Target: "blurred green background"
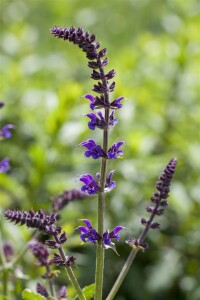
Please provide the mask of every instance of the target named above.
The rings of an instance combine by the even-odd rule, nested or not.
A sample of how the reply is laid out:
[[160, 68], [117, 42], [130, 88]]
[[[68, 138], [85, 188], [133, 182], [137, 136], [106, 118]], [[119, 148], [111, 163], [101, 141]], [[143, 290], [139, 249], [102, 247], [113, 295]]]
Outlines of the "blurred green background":
[[[105, 298], [130, 250], [124, 242], [129, 236], [137, 236], [141, 233], [140, 217], [146, 216], [145, 207], [153, 191], [155, 182], [159, 174], [172, 157], [178, 157], [178, 167], [171, 191], [169, 208], [161, 219], [161, 230], [149, 232], [148, 241], [150, 248], [143, 254], [139, 254], [116, 298], [118, 300], [172, 299], [191, 300], [198, 300], [200, 293], [200, 197], [200, 147], [199, 143], [200, 131], [199, 85], [200, 81], [200, 2], [193, 0], [100, 0], [0, 0], [1, 16], [1, 100], [7, 104], [1, 111], [0, 124], [12, 123], [17, 126], [12, 138], [1, 143], [1, 158], [6, 156], [10, 157], [12, 167], [8, 174], [0, 174], [0, 200], [2, 213], [6, 208], [35, 209], [50, 209], [52, 195], [81, 186], [77, 180], [80, 175], [88, 172], [94, 174], [99, 171], [100, 161], [83, 158], [83, 150], [78, 144], [85, 139], [94, 138], [101, 143], [101, 131], [88, 131], [87, 119], [82, 115], [89, 112], [88, 103], [82, 96], [91, 92], [93, 82], [89, 79], [90, 73], [84, 53], [74, 46], [62, 40], [57, 40], [48, 32], [53, 25], [82, 27], [91, 33], [95, 33], [102, 46], [107, 48], [110, 63], [107, 70], [116, 68], [116, 88], [112, 99], [122, 95], [126, 98], [122, 109], [115, 113], [120, 123], [111, 131], [110, 144], [121, 139], [127, 142], [124, 148], [124, 158], [109, 162], [109, 170], [115, 169], [116, 189], [106, 196], [106, 227], [111, 229], [118, 224], [128, 227], [117, 247], [120, 257], [110, 250], [106, 251], [105, 282], [104, 294]], [[76, 272], [82, 286], [94, 282], [95, 250], [91, 245], [81, 245], [78, 233], [74, 230], [80, 223], [77, 219], [90, 218], [95, 226], [97, 202], [94, 196], [88, 199], [70, 204], [62, 212], [62, 224], [68, 235], [67, 251], [77, 257], [78, 268]], [[35, 284], [42, 272], [38, 268], [31, 269], [30, 262], [34, 264], [34, 258], [28, 253], [22, 262], [21, 270], [32, 279], [18, 279], [15, 283], [15, 294], [12, 299], [21, 299], [20, 293], [22, 288], [27, 287], [35, 289]], [[20, 250], [29, 238], [30, 233], [25, 228], [15, 226], [4, 220], [1, 214], [1, 222], [4, 240], [9, 239], [15, 244], [16, 251]], [[58, 285], [66, 281], [64, 275], [58, 281]]]

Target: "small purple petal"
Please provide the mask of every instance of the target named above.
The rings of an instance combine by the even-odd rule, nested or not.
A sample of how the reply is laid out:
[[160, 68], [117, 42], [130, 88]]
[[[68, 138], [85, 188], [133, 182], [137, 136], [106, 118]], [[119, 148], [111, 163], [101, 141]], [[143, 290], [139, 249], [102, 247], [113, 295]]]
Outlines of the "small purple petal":
[[9, 159], [8, 158], [4, 158], [4, 159], [0, 161], [0, 173], [5, 173], [9, 170], [10, 166]]
[[84, 222], [88, 229], [92, 228], [91, 222], [87, 219], [83, 219], [82, 221]]
[[12, 132], [11, 134], [10, 130], [15, 128], [15, 126], [11, 124], [8, 124], [4, 126], [3, 127], [0, 131], [0, 138], [1, 136], [5, 138], [10, 138], [12, 136]]
[[90, 94], [86, 94], [84, 97], [87, 99], [88, 99], [93, 102], [95, 99], [95, 97], [94, 96]]

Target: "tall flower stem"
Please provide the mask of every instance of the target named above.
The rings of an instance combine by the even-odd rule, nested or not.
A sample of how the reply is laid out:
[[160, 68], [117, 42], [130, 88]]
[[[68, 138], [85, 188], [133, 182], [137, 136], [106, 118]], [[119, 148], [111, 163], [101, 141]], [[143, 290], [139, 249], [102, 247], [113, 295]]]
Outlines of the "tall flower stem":
[[[106, 158], [102, 158], [100, 176], [100, 183], [101, 191], [98, 195], [98, 211], [97, 215], [98, 219], [98, 232], [102, 237], [104, 230], [104, 225], [105, 203], [105, 195], [104, 191], [106, 175], [107, 164], [107, 160]], [[102, 241], [101, 241], [97, 244], [96, 259], [96, 263], [95, 284], [95, 300], [101, 300], [102, 298], [103, 281], [104, 263], [104, 249], [102, 246]], [[109, 108], [105, 108], [105, 114], [104, 119], [105, 117], [106, 127], [104, 128], [103, 135], [103, 149], [106, 154], [108, 150], [108, 132], [109, 112]], [[102, 83], [106, 86], [107, 86], [107, 82], [105, 78], [104, 69], [101, 67], [99, 68], [102, 79]], [[109, 103], [109, 94], [108, 92], [104, 94], [106, 104], [107, 103]]]

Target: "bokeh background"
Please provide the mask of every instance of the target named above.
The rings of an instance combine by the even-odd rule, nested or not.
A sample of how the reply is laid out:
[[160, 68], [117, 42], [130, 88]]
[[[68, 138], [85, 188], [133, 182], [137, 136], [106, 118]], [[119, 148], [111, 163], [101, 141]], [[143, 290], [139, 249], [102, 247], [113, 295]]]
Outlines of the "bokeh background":
[[[161, 219], [161, 230], [149, 232], [148, 241], [150, 247], [146, 252], [139, 254], [116, 298], [118, 300], [172, 299], [191, 300], [200, 300], [200, 197], [200, 148], [199, 144], [200, 132], [199, 86], [200, 80], [200, 2], [193, 0], [100, 0], [1, 0], [1, 54], [0, 58], [1, 84], [1, 100], [7, 104], [1, 111], [0, 124], [12, 123], [17, 126], [12, 138], [1, 143], [1, 158], [6, 156], [10, 157], [12, 168], [7, 174], [0, 174], [0, 198], [1, 212], [7, 208], [34, 209], [50, 209], [52, 196], [82, 185], [77, 181], [80, 174], [98, 172], [100, 163], [83, 157], [83, 149], [79, 146], [80, 142], [91, 137], [101, 142], [101, 131], [92, 132], [88, 130], [87, 119], [82, 115], [89, 112], [88, 103], [82, 96], [91, 92], [93, 82], [89, 78], [90, 73], [84, 53], [74, 46], [62, 40], [55, 39], [49, 32], [49, 28], [55, 25], [66, 26], [80, 26], [91, 33], [95, 33], [102, 46], [108, 48], [109, 69], [116, 68], [116, 88], [112, 99], [122, 95], [126, 98], [122, 109], [116, 113], [119, 123], [111, 132], [110, 143], [120, 140], [127, 142], [124, 148], [124, 158], [109, 163], [109, 170], [115, 169], [116, 188], [106, 197], [106, 227], [111, 229], [118, 224], [128, 227], [117, 247], [120, 257], [111, 250], [106, 252], [104, 299], [113, 284], [121, 267], [126, 259], [130, 250], [124, 242], [129, 236], [137, 236], [141, 233], [140, 217], [146, 216], [145, 207], [154, 189], [155, 182], [159, 174], [172, 157], [178, 157], [178, 167], [171, 191], [169, 208]], [[97, 203], [95, 197], [69, 204], [61, 213], [61, 222], [68, 235], [67, 251], [77, 257], [78, 267], [75, 271], [82, 286], [94, 283], [95, 249], [90, 245], [81, 245], [78, 233], [74, 230], [80, 223], [77, 219], [88, 218], [95, 224]], [[34, 267], [34, 258], [27, 252], [18, 268], [18, 278], [14, 279], [14, 290], [13, 299], [21, 299], [20, 293], [25, 286], [34, 289], [36, 282], [44, 270]], [[4, 220], [1, 213], [1, 226], [4, 240], [9, 240], [15, 245], [16, 253], [26, 244], [31, 232], [22, 227], [15, 226]], [[63, 284], [66, 280], [63, 273], [57, 280], [57, 284]], [[72, 297], [74, 292], [69, 287], [69, 292]]]

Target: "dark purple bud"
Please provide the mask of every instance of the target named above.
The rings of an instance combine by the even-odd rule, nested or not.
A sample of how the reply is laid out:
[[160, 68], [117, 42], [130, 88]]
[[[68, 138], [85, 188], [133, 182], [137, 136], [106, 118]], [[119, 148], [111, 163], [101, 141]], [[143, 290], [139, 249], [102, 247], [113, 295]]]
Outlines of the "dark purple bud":
[[76, 189], [71, 189], [73, 190], [65, 191], [60, 195], [52, 197], [52, 207], [54, 212], [56, 212], [60, 210], [65, 206], [71, 202], [77, 200], [82, 200], [86, 198], [86, 194], [81, 192], [80, 190]]
[[7, 262], [9, 262], [14, 254], [15, 252], [13, 247], [11, 243], [7, 241], [8, 242], [4, 242], [3, 245], [3, 252]]
[[105, 48], [99, 51], [99, 57], [101, 58], [105, 56], [107, 52], [107, 49]]
[[146, 219], [145, 218], [141, 218], [141, 224], [146, 226], [148, 223]]
[[67, 298], [67, 291], [65, 286], [62, 286], [60, 289], [58, 297], [59, 300], [65, 300], [63, 299]]
[[5, 105], [4, 102], [0, 102], [0, 108], [1, 108]]
[[45, 243], [48, 247], [53, 249], [57, 249], [61, 246], [55, 241], [51, 240], [46, 240]]
[[4, 158], [4, 159], [0, 161], [0, 173], [5, 173], [10, 169], [10, 165], [9, 160], [8, 158]]
[[72, 266], [75, 262], [76, 258], [72, 256], [71, 257], [67, 257], [67, 259], [65, 260], [62, 259], [60, 255], [56, 254], [54, 254], [52, 261], [51, 259], [51, 264], [55, 264], [61, 266]]
[[102, 78], [101, 74], [98, 72], [94, 70], [93, 71], [91, 75], [91, 78], [95, 80], [101, 80]]
[[92, 90], [97, 93], [102, 94], [106, 93], [107, 91], [111, 91], [110, 89], [111, 85], [109, 88], [106, 84], [106, 86], [100, 82], [96, 83], [98, 84], [95, 84]]
[[102, 67], [105, 67], [109, 62], [108, 58], [106, 57], [101, 63]]
[[65, 232], [64, 232], [60, 235], [59, 240], [59, 244], [62, 244], [66, 242], [67, 241], [67, 237]]
[[157, 222], [153, 222], [152, 224], [151, 222], [150, 228], [155, 229], [159, 229], [160, 228], [160, 224]]
[[115, 82], [113, 82], [109, 87], [109, 92], [115, 91], [114, 90], [115, 86]]
[[45, 287], [44, 287], [39, 283], [37, 283], [37, 288], [36, 289], [37, 293], [41, 295], [46, 298], [50, 297], [49, 296], [49, 295]]
[[48, 263], [48, 259], [50, 254], [49, 250], [40, 242], [36, 240], [33, 240], [29, 242], [28, 246], [32, 253], [38, 260], [37, 264], [42, 266], [46, 266], [50, 263]]
[[112, 70], [108, 72], [105, 76], [107, 80], [109, 80], [115, 77], [116, 73], [114, 69], [112, 69]]

